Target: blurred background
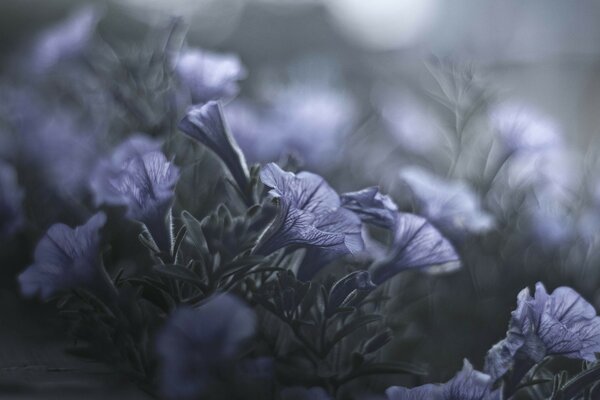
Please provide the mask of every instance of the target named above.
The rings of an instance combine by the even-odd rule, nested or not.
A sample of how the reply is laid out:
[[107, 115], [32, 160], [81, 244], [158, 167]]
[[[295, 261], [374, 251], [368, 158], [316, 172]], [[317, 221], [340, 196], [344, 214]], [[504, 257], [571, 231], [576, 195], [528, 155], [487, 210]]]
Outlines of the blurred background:
[[[421, 195], [412, 178], [425, 183], [427, 176], [406, 174], [406, 167], [418, 167], [443, 180], [463, 182], [473, 190], [480, 208], [494, 217], [493, 228], [477, 229], [455, 236], [447, 232], [463, 256], [463, 269], [444, 275], [407, 274], [386, 289], [395, 300], [388, 317], [400, 337], [390, 347], [390, 358], [423, 361], [432, 367], [427, 380], [448, 379], [467, 357], [480, 367], [486, 350], [503, 336], [518, 290], [541, 279], [549, 288], [571, 284], [598, 308], [600, 304], [597, 223], [600, 219], [600, 179], [597, 174], [600, 94], [600, 6], [596, 0], [565, 1], [397, 0], [118, 0], [86, 3], [96, 5], [102, 16], [97, 25], [97, 43], [108, 43], [124, 54], [133, 54], [154, 42], [180, 16], [179, 28], [187, 34], [180, 47], [237, 54], [246, 71], [238, 96], [225, 106], [231, 129], [250, 162], [281, 160], [323, 174], [340, 193], [376, 184], [400, 203], [402, 209], [427, 215], [428, 191]], [[2, 95], [13, 98], [15, 59], [42, 32], [82, 7], [82, 1], [18, 0], [0, 2], [0, 55], [4, 77]], [[127, 129], [157, 133], [161, 124], [127, 124]], [[40, 229], [56, 219], [40, 217]], [[0, 150], [10, 160], [9, 140]], [[67, 82], [71, 70], [58, 71]], [[25, 266], [28, 256], [22, 256], [16, 264]], [[468, 200], [459, 200], [459, 210]]]

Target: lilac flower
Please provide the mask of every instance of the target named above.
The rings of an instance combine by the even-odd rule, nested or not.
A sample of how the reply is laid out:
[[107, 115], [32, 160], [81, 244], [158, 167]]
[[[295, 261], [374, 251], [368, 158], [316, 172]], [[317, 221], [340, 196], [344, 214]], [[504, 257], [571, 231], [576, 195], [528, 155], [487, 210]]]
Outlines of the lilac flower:
[[321, 251], [308, 253], [304, 258], [312, 260], [304, 265], [311, 265], [310, 270], [305, 269], [302, 275], [306, 275], [302, 279], [309, 278], [317, 272], [312, 261], [317, 262], [321, 267], [324, 260], [328, 262], [345, 254], [355, 254], [362, 250], [364, 246], [361, 235], [361, 223], [359, 218], [352, 212], [341, 207], [339, 195], [327, 183], [321, 176], [307, 172], [302, 172], [297, 175], [283, 170], [275, 164], [271, 163], [264, 166], [261, 172], [261, 178], [264, 184], [273, 189], [269, 192], [273, 198], [279, 199], [280, 208], [275, 220], [264, 235], [256, 250], [265, 255], [286, 246], [297, 245], [320, 249]]
[[90, 290], [102, 298], [106, 298], [114, 288], [102, 265], [99, 252], [100, 240], [100, 231], [106, 220], [104, 213], [100, 212], [91, 217], [85, 224], [74, 229], [62, 224], [56, 224], [51, 227], [37, 245], [34, 254], [34, 263], [18, 276], [22, 293], [28, 297], [39, 295], [44, 301], [60, 291], [82, 287]]
[[100, 18], [100, 13], [98, 9], [94, 7], [85, 7], [76, 11], [65, 20], [43, 32], [37, 40], [34, 46], [31, 62], [33, 70], [39, 73], [44, 72], [51, 68], [60, 61], [80, 54], [87, 46], [94, 32], [97, 23]]
[[247, 73], [238, 56], [231, 54], [220, 54], [198, 49], [190, 49], [182, 52], [177, 59], [175, 66], [175, 70], [183, 85], [189, 90], [193, 104], [205, 103], [212, 100], [228, 99], [234, 97], [239, 91], [238, 81], [245, 78]]
[[358, 214], [363, 222], [372, 224], [383, 227], [389, 227], [393, 226], [398, 209], [397, 205], [393, 201], [389, 196], [381, 194], [377, 187], [370, 187], [354, 192], [345, 193], [341, 195], [342, 206]]
[[308, 388], [298, 386], [294, 387], [284, 388], [281, 392], [281, 396], [280, 396], [282, 400], [331, 400], [332, 398], [323, 388], [319, 387], [314, 387]]
[[219, 102], [211, 101], [201, 106], [195, 106], [189, 109], [186, 115], [179, 123], [179, 129], [187, 135], [205, 145], [218, 155], [227, 167], [241, 190], [245, 190], [248, 184], [248, 178], [249, 174], [244, 156], [231, 136], [225, 122], [222, 109]]
[[111, 158], [98, 163], [91, 180], [91, 187], [95, 197], [96, 204], [122, 205], [127, 207], [126, 217], [144, 223], [160, 246], [168, 246], [167, 239], [164, 234], [165, 223], [174, 195], [174, 188], [179, 176], [179, 170], [173, 163], [167, 160], [165, 156], [159, 149], [159, 143], [145, 136], [137, 135], [128, 139], [115, 149]]
[[0, 239], [5, 239], [11, 236], [22, 227], [24, 220], [22, 209], [23, 191], [18, 185], [16, 172], [12, 166], [4, 162], [0, 161]]
[[492, 390], [493, 381], [490, 376], [475, 370], [469, 362], [465, 359], [463, 369], [456, 376], [446, 383], [441, 385], [429, 384], [410, 389], [402, 387], [391, 387], [386, 390], [387, 400], [501, 400], [501, 395], [500, 390]]
[[525, 107], [514, 104], [502, 104], [492, 111], [491, 118], [492, 127], [504, 146], [509, 152], [522, 151], [533, 151], [551, 148], [561, 144], [562, 140], [556, 125], [551, 121], [543, 116]]
[[457, 239], [463, 238], [466, 234], [478, 234], [487, 232], [494, 227], [494, 219], [491, 214], [482, 209], [481, 200], [469, 186], [461, 181], [453, 182], [444, 180], [418, 167], [404, 168], [400, 173], [401, 179], [408, 185], [418, 204], [419, 213], [431, 221], [444, 232]]
[[348, 97], [330, 87], [296, 83], [284, 89], [274, 90], [268, 97], [270, 101], [263, 108], [247, 102], [237, 101], [226, 107], [225, 112], [231, 124], [231, 131], [250, 160], [257, 162], [269, 162], [274, 161], [289, 153], [296, 154], [311, 167], [327, 168], [332, 165], [339, 146], [354, 122], [355, 108], [353, 101]]
[[502, 377], [516, 362], [523, 361], [533, 363], [539, 362], [548, 355], [563, 356], [569, 358], [592, 361], [596, 360], [595, 353], [600, 352], [600, 318], [596, 314], [594, 307], [586, 301], [576, 292], [572, 289], [567, 287], [559, 287], [552, 294], [548, 294], [542, 283], [537, 283], [535, 294], [531, 296], [528, 288], [522, 290], [519, 294], [517, 300], [517, 308], [512, 313], [507, 337], [492, 347], [488, 353], [486, 360], [485, 371], [495, 379]]
[[242, 344], [253, 336], [256, 328], [256, 317], [253, 310], [235, 296], [228, 294], [223, 294], [212, 298], [198, 308], [180, 308], [171, 315], [162, 331], [158, 335], [157, 350], [161, 364], [161, 388], [166, 397], [176, 399], [198, 399], [216, 380], [217, 375], [227, 369], [235, 359]]
[[452, 270], [459, 266], [459, 257], [451, 243], [434, 227], [424, 218], [411, 214], [397, 213], [392, 230], [393, 239], [388, 256], [383, 260], [378, 261], [371, 269], [374, 284], [380, 284], [402, 271], [422, 269], [434, 266], [447, 266], [443, 271]]

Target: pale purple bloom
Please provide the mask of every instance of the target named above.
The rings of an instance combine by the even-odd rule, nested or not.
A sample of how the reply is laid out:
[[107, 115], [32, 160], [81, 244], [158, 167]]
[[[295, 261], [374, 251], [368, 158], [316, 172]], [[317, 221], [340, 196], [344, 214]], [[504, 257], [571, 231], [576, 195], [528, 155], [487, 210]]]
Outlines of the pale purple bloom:
[[502, 143], [509, 152], [520, 151], [533, 151], [546, 149], [558, 146], [562, 143], [562, 138], [555, 123], [549, 119], [528, 108], [514, 104], [501, 104], [491, 111], [491, 126]]
[[238, 56], [231, 54], [220, 54], [198, 49], [188, 49], [181, 52], [176, 61], [175, 70], [184, 87], [190, 92], [193, 104], [204, 103], [213, 100], [228, 99], [234, 97], [239, 91], [238, 81], [245, 78], [247, 73]]
[[211, 298], [207, 302], [196, 308], [183, 307], [176, 310], [169, 318], [157, 339], [157, 350], [161, 364], [161, 390], [167, 398], [178, 399], [199, 399], [215, 381], [218, 374], [227, 372], [237, 357], [243, 343], [254, 335], [257, 323], [254, 311], [241, 300], [231, 294], [222, 294]]
[[281, 400], [331, 400], [332, 398], [323, 388], [319, 387], [313, 387], [309, 388], [298, 386], [294, 387], [284, 388], [281, 392]]
[[[355, 254], [361, 251], [364, 246], [361, 235], [361, 221], [354, 213], [341, 207], [339, 195], [327, 183], [321, 176], [307, 172], [294, 173], [284, 171], [275, 164], [271, 163], [263, 167], [261, 174], [262, 183], [271, 188], [270, 195], [279, 200], [279, 210], [275, 220], [266, 232], [257, 248], [258, 252], [266, 254], [287, 246], [296, 245], [309, 247], [305, 262], [306, 268], [302, 268], [303, 279], [310, 279], [323, 264], [346, 254]], [[315, 252], [309, 248], [317, 248], [321, 251]], [[315, 267], [313, 261], [319, 265]]]
[[24, 195], [23, 191], [18, 184], [16, 171], [12, 166], [0, 160], [0, 239], [5, 239], [11, 236], [21, 228], [24, 223], [24, 219], [22, 207], [22, 202]]
[[539, 362], [548, 355], [562, 356], [569, 358], [591, 361], [596, 360], [595, 353], [600, 352], [600, 318], [596, 314], [595, 308], [572, 289], [567, 287], [559, 287], [552, 294], [548, 294], [542, 283], [537, 283], [535, 293], [532, 297], [528, 288], [523, 289], [519, 294], [517, 300], [517, 308], [512, 313], [507, 337], [492, 347], [488, 353], [486, 360], [485, 371], [495, 379], [502, 377], [518, 360], [526, 360], [533, 363]]
[[220, 103], [211, 101], [203, 105], [191, 107], [184, 118], [179, 123], [179, 129], [187, 135], [205, 145], [219, 156], [229, 170], [241, 190], [246, 190], [249, 175], [246, 162], [243, 154], [230, 134], [224, 118], [222, 109]]
[[75, 12], [66, 19], [58, 24], [48, 29], [40, 34], [34, 45], [32, 56], [30, 61], [33, 70], [39, 73], [44, 72], [51, 68], [62, 60], [76, 56], [84, 51], [91, 39], [100, 17], [99, 9], [89, 6], [80, 9]]
[[416, 201], [419, 213], [435, 224], [438, 228], [454, 238], [459, 239], [469, 234], [483, 234], [493, 228], [495, 223], [492, 215], [483, 209], [480, 199], [470, 186], [463, 182], [445, 180], [417, 167], [407, 167], [400, 172], [400, 177], [409, 187]]
[[18, 278], [22, 293], [28, 297], [39, 295], [42, 299], [46, 300], [60, 291], [78, 288], [83, 288], [93, 291], [97, 296], [104, 297], [113, 286], [102, 265], [100, 254], [100, 229], [104, 226], [106, 219], [105, 213], [100, 212], [91, 217], [86, 223], [73, 229], [63, 224], [56, 224], [50, 227], [35, 249], [33, 264], [20, 274]]
[[362, 221], [382, 227], [389, 227], [393, 226], [398, 209], [397, 205], [393, 201], [389, 196], [381, 194], [377, 187], [370, 187], [354, 192], [345, 193], [341, 195], [342, 206], [358, 214]]
[[416, 215], [404, 213], [397, 213], [392, 230], [393, 240], [387, 257], [376, 264], [371, 271], [374, 284], [381, 284], [395, 275], [406, 270], [416, 270], [436, 266], [453, 266], [447, 270], [453, 269], [459, 265], [459, 257], [451, 243], [432, 225], [425, 219]]
[[[110, 159], [106, 159], [99, 162], [92, 176], [91, 185], [96, 204], [106, 204], [127, 207], [126, 214], [128, 218], [144, 223], [157, 240], [164, 242], [166, 238], [162, 238], [166, 219], [174, 197], [174, 188], [179, 177], [179, 169], [159, 150], [160, 144], [156, 141], [144, 136], [137, 135], [128, 139], [115, 149]], [[167, 243], [157, 243], [162, 246]]]
[[476, 371], [469, 362], [465, 359], [463, 369], [456, 374], [452, 379], [444, 384], [428, 384], [410, 389], [396, 386], [388, 388], [386, 392], [388, 400], [501, 400], [501, 393], [499, 389], [493, 390], [492, 386], [494, 382], [489, 375]]

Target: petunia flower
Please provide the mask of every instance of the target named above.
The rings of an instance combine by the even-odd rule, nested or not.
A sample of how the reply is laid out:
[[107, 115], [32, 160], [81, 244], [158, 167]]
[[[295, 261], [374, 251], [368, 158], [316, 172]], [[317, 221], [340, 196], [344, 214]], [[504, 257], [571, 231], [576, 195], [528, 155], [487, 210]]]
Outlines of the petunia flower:
[[95, 7], [87, 6], [79, 9], [63, 21], [41, 33], [34, 45], [30, 62], [34, 71], [41, 73], [46, 71], [62, 60], [73, 57], [83, 52], [90, 41], [101, 15], [100, 10]]
[[18, 185], [16, 171], [12, 166], [0, 160], [0, 238], [3, 239], [10, 237], [23, 226], [24, 218], [22, 209], [23, 191]]
[[364, 246], [361, 235], [361, 222], [358, 216], [349, 210], [342, 208], [339, 196], [327, 183], [323, 178], [313, 173], [303, 172], [297, 174], [283, 171], [277, 164], [270, 163], [263, 167], [260, 178], [264, 184], [271, 188], [270, 195], [279, 201], [279, 209], [275, 220], [261, 239], [256, 251], [260, 253], [267, 254], [284, 247], [296, 245], [309, 248], [305, 260], [305, 267], [298, 273], [302, 280], [310, 279], [323, 264], [346, 254], [355, 254], [361, 251]]
[[178, 125], [179, 129], [187, 135], [205, 145], [219, 156], [229, 170], [240, 189], [245, 190], [248, 184], [249, 175], [247, 165], [243, 154], [230, 134], [224, 118], [221, 106], [218, 102], [210, 101], [208, 103], [190, 108], [185, 116]]
[[91, 187], [97, 204], [121, 205], [127, 208], [126, 214], [128, 218], [144, 223], [161, 249], [168, 248], [168, 237], [165, 233], [165, 222], [174, 197], [174, 187], [179, 177], [179, 170], [159, 149], [160, 143], [141, 135], [135, 135], [124, 142], [115, 149], [110, 159], [106, 159], [99, 162], [91, 178]]
[[246, 77], [247, 72], [237, 55], [229, 54], [221, 54], [199, 49], [186, 49], [180, 53], [175, 63], [175, 70], [184, 87], [189, 91], [193, 104], [205, 103], [212, 100], [225, 100], [236, 96], [239, 91], [238, 81]]
[[596, 360], [595, 353], [600, 352], [600, 320], [593, 306], [572, 289], [567, 287], [559, 287], [553, 293], [548, 294], [543, 284], [538, 282], [533, 298], [528, 288], [522, 289], [517, 298], [517, 308], [512, 312], [507, 337], [495, 345], [490, 350], [486, 358], [485, 371], [495, 379], [502, 377], [508, 370], [517, 364], [522, 363], [532, 365], [539, 362], [545, 357], [550, 355], [590, 361]]
[[354, 192], [345, 193], [341, 195], [342, 206], [358, 214], [363, 222], [373, 224], [382, 227], [389, 227], [393, 226], [398, 207], [389, 196], [381, 194], [377, 187], [370, 187]]
[[242, 344], [254, 335], [256, 327], [256, 317], [252, 309], [235, 296], [228, 294], [222, 294], [212, 298], [198, 308], [179, 308], [169, 318], [157, 339], [157, 350], [160, 362], [161, 390], [167, 398], [178, 399], [199, 399], [217, 379], [218, 373], [225, 373], [235, 360]]
[[501, 395], [500, 390], [493, 390], [492, 386], [494, 382], [489, 375], [476, 371], [469, 362], [465, 359], [463, 369], [456, 374], [452, 379], [444, 384], [428, 384], [411, 389], [397, 386], [388, 388], [386, 392], [388, 400], [501, 400]]
[[85, 224], [73, 229], [63, 224], [56, 224], [51, 227], [37, 245], [34, 254], [34, 262], [18, 278], [22, 293], [29, 298], [38, 295], [45, 301], [60, 291], [78, 288], [84, 288], [90, 290], [102, 299], [107, 299], [114, 289], [110, 280], [102, 265], [99, 251], [100, 241], [100, 229], [105, 225], [106, 217], [104, 213], [100, 212], [91, 217]]
[[466, 183], [458, 181], [448, 181], [440, 178], [418, 167], [404, 168], [400, 173], [400, 177], [409, 187], [417, 203], [419, 213], [431, 221], [441, 230], [456, 239], [460, 239], [470, 234], [483, 234], [493, 228], [495, 223], [492, 215], [483, 209], [480, 198]]

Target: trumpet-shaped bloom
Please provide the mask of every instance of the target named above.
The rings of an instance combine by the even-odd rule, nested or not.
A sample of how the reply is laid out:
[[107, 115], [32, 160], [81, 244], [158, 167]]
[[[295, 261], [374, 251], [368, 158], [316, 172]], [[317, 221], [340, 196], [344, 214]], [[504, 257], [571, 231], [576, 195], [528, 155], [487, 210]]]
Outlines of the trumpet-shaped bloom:
[[157, 342], [157, 349], [161, 364], [161, 388], [166, 397], [176, 399], [198, 399], [216, 379], [217, 375], [227, 369], [236, 358], [243, 342], [253, 337], [256, 327], [256, 317], [253, 310], [235, 296], [226, 293], [212, 298], [198, 308], [180, 308], [171, 315], [163, 329], [159, 334]]
[[548, 294], [542, 283], [537, 283], [535, 293], [532, 297], [528, 288], [523, 289], [518, 296], [516, 309], [512, 313], [507, 337], [494, 346], [487, 354], [485, 370], [495, 379], [500, 378], [515, 364], [516, 360], [526, 360], [536, 363], [542, 360], [546, 355], [557, 355], [577, 359], [592, 361], [596, 359], [595, 353], [600, 352], [600, 318], [596, 314], [594, 307], [586, 301], [576, 292], [572, 289], [567, 287], [559, 287], [552, 294]]
[[440, 229], [458, 240], [468, 234], [477, 234], [486, 232], [494, 227], [494, 217], [482, 208], [481, 200], [471, 188], [462, 182], [452, 182], [444, 180], [420, 168], [412, 167], [403, 170], [400, 174], [401, 178], [409, 187], [416, 201], [420, 213], [435, 224]]
[[309, 247], [304, 264], [299, 275], [300, 279], [310, 279], [323, 264], [345, 254], [354, 254], [362, 250], [364, 245], [361, 234], [361, 221], [354, 213], [341, 207], [339, 195], [327, 183], [321, 176], [307, 172], [296, 174], [284, 171], [274, 163], [265, 166], [261, 172], [261, 178], [264, 184], [271, 188], [270, 195], [279, 200], [280, 207], [276, 218], [262, 239], [257, 251], [264, 253], [270, 253], [286, 246], [297, 245]]
[[189, 90], [193, 104], [205, 103], [212, 100], [228, 99], [236, 96], [239, 91], [238, 81], [246, 77], [247, 72], [237, 55], [229, 54], [220, 54], [198, 49], [190, 49], [182, 52], [177, 59], [175, 66], [175, 70], [183, 85]]
[[0, 238], [7, 238], [13, 234], [23, 225], [24, 219], [21, 205], [23, 197], [23, 192], [18, 185], [16, 173], [12, 166], [0, 161]]
[[241, 189], [247, 188], [249, 174], [246, 162], [243, 154], [230, 134], [225, 122], [222, 109], [219, 102], [211, 101], [203, 105], [190, 108], [185, 116], [178, 125], [179, 129], [187, 135], [205, 145], [220, 157]]
[[501, 400], [501, 395], [500, 390], [492, 390], [493, 381], [490, 376], [475, 370], [469, 362], [465, 359], [463, 369], [458, 374], [445, 384], [428, 384], [410, 389], [402, 387], [391, 387], [386, 390], [386, 395], [389, 400]]
[[37, 245], [34, 254], [34, 263], [18, 276], [22, 293], [28, 297], [38, 295], [45, 300], [60, 291], [81, 287], [91, 290], [100, 296], [104, 296], [108, 287], [109, 279], [102, 266], [99, 252], [100, 240], [100, 231], [106, 220], [105, 214], [101, 212], [96, 214], [83, 225], [74, 229], [62, 224], [56, 224], [51, 227]]
[[369, 187], [359, 191], [346, 193], [341, 195], [342, 206], [356, 213], [360, 217], [363, 222], [372, 224], [383, 227], [388, 228], [394, 225], [396, 215], [398, 210], [397, 206], [389, 196], [381, 194], [377, 187]]
[[33, 69], [37, 72], [43, 72], [51, 68], [60, 61], [77, 55], [83, 51], [88, 44], [93, 34], [97, 23], [100, 18], [100, 13], [98, 9], [93, 7], [85, 7], [76, 11], [65, 20], [43, 32], [39, 37], [34, 45], [32, 57], [31, 61]]
[[117, 147], [110, 159], [99, 162], [93, 174], [91, 181], [91, 186], [97, 204], [104, 204], [127, 206], [127, 218], [143, 222], [154, 236], [164, 229], [165, 219], [174, 196], [174, 188], [179, 176], [179, 170], [159, 149], [159, 143], [141, 135], [132, 137]]

